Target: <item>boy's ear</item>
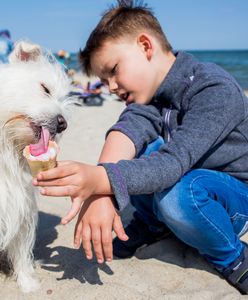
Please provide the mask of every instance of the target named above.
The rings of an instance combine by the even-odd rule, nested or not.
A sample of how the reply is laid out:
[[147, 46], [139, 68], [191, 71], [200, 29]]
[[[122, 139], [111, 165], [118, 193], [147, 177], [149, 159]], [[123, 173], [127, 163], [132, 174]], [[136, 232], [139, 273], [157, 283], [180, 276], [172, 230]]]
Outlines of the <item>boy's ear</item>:
[[153, 56], [154, 50], [152, 41], [151, 37], [147, 34], [145, 33], [143, 33], [138, 36], [137, 41], [139, 45], [146, 55], [147, 59], [150, 60], [151, 60], [152, 56]]

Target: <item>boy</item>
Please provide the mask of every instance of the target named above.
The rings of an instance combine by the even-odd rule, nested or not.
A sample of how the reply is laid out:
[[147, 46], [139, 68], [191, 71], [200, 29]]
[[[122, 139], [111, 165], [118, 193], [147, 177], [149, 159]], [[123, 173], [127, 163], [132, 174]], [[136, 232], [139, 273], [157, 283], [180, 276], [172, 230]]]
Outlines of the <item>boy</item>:
[[[127, 106], [117, 122], [109, 131], [97, 166], [91, 166], [76, 162], [60, 162], [57, 168], [39, 174], [33, 184], [43, 187], [41, 191], [42, 195], [61, 196], [72, 196], [72, 209], [62, 221], [65, 225], [80, 211], [75, 233], [75, 246], [79, 247], [82, 242], [87, 258], [92, 259], [91, 240], [99, 263], [112, 258], [112, 227], [117, 235], [114, 244], [114, 255], [121, 257], [130, 257], [140, 245], [154, 242], [168, 232], [167, 227], [180, 239], [197, 250], [233, 285], [243, 293], [248, 293], [248, 247], [238, 238], [247, 231], [248, 209], [248, 121], [248, 102], [241, 89], [233, 78], [223, 70], [214, 64], [202, 64], [189, 54], [182, 52], [174, 53], [157, 20], [148, 8], [132, 6], [132, 1], [118, 1], [119, 5], [107, 11], [88, 39], [85, 49], [80, 53], [82, 65], [87, 73], [99, 76], [104, 83], [108, 85], [111, 92], [115, 93], [126, 102]], [[130, 195], [136, 210], [135, 218], [126, 229], [126, 235], [116, 208], [121, 210], [128, 204]]]

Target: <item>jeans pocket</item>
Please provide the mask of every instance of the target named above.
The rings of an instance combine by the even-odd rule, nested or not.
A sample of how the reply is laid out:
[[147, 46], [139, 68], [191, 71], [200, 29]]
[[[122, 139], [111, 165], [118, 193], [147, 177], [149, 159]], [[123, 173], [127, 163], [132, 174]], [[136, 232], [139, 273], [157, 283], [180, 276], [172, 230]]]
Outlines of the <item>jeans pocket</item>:
[[231, 216], [231, 220], [234, 230], [234, 232], [240, 237], [245, 234], [248, 230], [248, 217], [247, 215], [243, 215], [238, 213], [234, 213], [236, 214], [232, 217]]

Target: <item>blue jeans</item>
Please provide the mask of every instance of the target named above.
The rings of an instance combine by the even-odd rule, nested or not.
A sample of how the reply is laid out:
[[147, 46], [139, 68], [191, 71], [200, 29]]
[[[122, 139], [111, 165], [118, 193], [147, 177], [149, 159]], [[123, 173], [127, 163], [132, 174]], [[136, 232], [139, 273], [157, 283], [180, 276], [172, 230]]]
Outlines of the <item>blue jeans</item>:
[[[161, 224], [165, 224], [178, 238], [187, 244], [195, 248], [212, 264], [218, 268], [225, 267], [231, 263], [239, 256], [243, 249], [244, 245], [239, 239], [248, 229], [248, 186], [242, 182], [226, 173], [204, 169], [196, 169], [186, 173], [174, 186], [162, 192], [146, 195], [132, 196], [131, 201], [136, 210], [137, 216], [145, 222], [149, 226], [152, 231], [160, 230]], [[149, 155], [152, 151], [157, 151], [159, 147], [164, 141], [160, 138], [147, 146], [147, 150], [141, 155]]]

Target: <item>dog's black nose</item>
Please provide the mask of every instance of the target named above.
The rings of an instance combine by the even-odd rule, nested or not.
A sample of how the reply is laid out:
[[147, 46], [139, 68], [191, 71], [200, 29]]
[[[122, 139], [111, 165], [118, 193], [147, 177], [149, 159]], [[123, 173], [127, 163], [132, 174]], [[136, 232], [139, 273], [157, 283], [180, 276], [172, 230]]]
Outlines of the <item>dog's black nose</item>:
[[62, 115], [58, 115], [57, 118], [57, 132], [60, 133], [66, 129], [67, 127], [67, 123], [63, 116]]

